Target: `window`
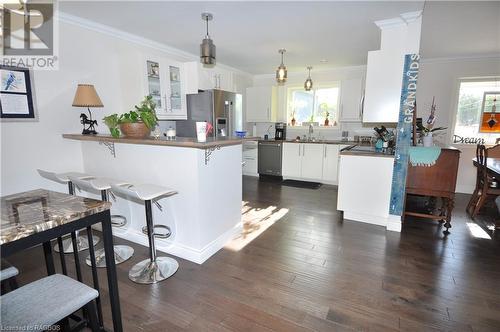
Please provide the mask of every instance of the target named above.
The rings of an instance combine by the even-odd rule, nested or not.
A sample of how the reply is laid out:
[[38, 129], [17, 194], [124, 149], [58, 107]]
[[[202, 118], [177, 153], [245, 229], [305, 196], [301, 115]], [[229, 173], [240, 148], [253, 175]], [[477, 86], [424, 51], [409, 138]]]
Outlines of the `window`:
[[496, 139], [500, 135], [500, 97], [497, 102], [496, 96], [500, 96], [500, 82], [493, 79], [483, 80], [464, 80], [460, 82], [457, 111], [454, 130], [453, 143], [480, 143], [483, 138], [485, 143], [494, 144]]
[[328, 116], [329, 121], [328, 126], [335, 126], [338, 120], [339, 98], [339, 91], [338, 84], [331, 84], [329, 85], [319, 86], [310, 91], [305, 91], [303, 87], [292, 87], [287, 89], [287, 105], [288, 113], [287, 117], [288, 123], [292, 123], [292, 119], [295, 119], [295, 125], [301, 125], [312, 122], [316, 125], [325, 126], [325, 120]]

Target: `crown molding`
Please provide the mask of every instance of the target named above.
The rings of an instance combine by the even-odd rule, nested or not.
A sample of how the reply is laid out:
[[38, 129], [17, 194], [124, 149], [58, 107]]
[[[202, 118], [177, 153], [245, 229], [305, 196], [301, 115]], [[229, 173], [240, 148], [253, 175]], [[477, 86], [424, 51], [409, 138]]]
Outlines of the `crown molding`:
[[[109, 36], [142, 46], [157, 50], [168, 54], [186, 62], [189, 61], [199, 61], [198, 55], [193, 54], [143, 37], [133, 34], [90, 20], [86, 19], [61, 11], [59, 11], [57, 17], [60, 22], [66, 23]], [[250, 77], [254, 76], [249, 73], [233, 67], [219, 63], [216, 63], [218, 67], [235, 72], [235, 73]]]
[[489, 53], [491, 54], [473, 55], [469, 55], [450, 57], [446, 57], [426, 58], [422, 57], [420, 61], [422, 63], [444, 63], [448, 62], [467, 61], [493, 60], [497, 60], [500, 61], [500, 53]]
[[398, 17], [376, 21], [374, 23], [382, 30], [387, 29], [391, 29], [393, 28], [406, 26], [411, 23], [419, 19], [422, 15], [422, 10], [418, 11], [410, 12], [403, 13]]

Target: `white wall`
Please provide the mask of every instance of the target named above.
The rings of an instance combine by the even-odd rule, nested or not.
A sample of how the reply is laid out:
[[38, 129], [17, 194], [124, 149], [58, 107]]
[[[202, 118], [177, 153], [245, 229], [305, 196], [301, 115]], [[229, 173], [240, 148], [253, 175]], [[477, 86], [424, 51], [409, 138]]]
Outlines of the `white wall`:
[[[430, 60], [422, 60], [417, 92], [417, 113], [419, 117], [426, 118], [429, 114], [433, 96], [435, 96], [437, 108], [436, 115], [437, 117], [435, 126], [442, 126], [447, 127], [446, 134], [438, 138], [443, 145], [451, 145], [451, 140], [456, 110], [456, 104], [458, 96], [458, 79], [465, 78], [491, 76], [500, 76], [500, 57], [496, 58], [456, 59]], [[472, 193], [475, 184], [476, 174], [475, 168], [473, 167], [471, 159], [475, 157], [475, 145], [452, 145], [461, 150], [459, 170], [457, 184], [457, 192], [468, 193]]]
[[[36, 96], [36, 107], [39, 117], [39, 122], [4, 122], [0, 123], [1, 137], [1, 195], [42, 187], [67, 192], [65, 187], [40, 178], [35, 169], [40, 168], [57, 172], [83, 171], [83, 163], [80, 142], [65, 140], [60, 136], [64, 133], [72, 133], [81, 132], [81, 126], [79, 122], [79, 114], [87, 110], [71, 107], [77, 84], [82, 83], [94, 84], [97, 91], [105, 107], [93, 109], [93, 114], [99, 123], [97, 131], [103, 133], [109, 133], [101, 118], [112, 113], [120, 113], [128, 111], [144, 97], [142, 84], [143, 67], [141, 62], [143, 55], [154, 55], [180, 61], [193, 61], [197, 59], [197, 55], [185, 56], [182, 52], [174, 53], [163, 50], [163, 46], [152, 42], [150, 48], [148, 42], [140, 38], [131, 38], [134, 42], [125, 38], [118, 32], [112, 37], [113, 31], [94, 25], [90, 29], [82, 27], [86, 22], [68, 20], [67, 16], [59, 25], [60, 64], [58, 71], [34, 71], [34, 89]], [[238, 89], [243, 91], [251, 79], [240, 72], [235, 78]]]

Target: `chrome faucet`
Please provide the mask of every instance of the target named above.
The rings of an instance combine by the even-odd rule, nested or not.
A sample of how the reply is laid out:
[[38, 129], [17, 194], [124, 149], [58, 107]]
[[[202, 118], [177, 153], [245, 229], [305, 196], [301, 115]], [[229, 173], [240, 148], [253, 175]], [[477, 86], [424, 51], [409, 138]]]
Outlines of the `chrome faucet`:
[[309, 128], [308, 132], [309, 136], [309, 140], [313, 139], [312, 138], [312, 136], [314, 132], [314, 128], [312, 124], [309, 124]]

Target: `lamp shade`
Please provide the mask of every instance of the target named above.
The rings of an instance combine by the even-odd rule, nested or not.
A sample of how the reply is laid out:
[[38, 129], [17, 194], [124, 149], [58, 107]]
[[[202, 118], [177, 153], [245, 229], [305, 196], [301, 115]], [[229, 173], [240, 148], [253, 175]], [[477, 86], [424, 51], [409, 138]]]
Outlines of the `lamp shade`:
[[103, 104], [96, 91], [93, 85], [87, 84], [79, 84], [76, 91], [72, 106], [79, 107], [103, 107]]

